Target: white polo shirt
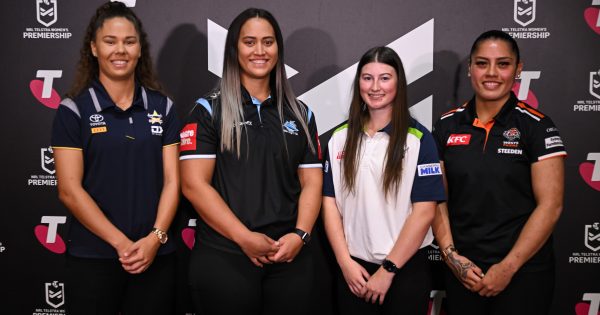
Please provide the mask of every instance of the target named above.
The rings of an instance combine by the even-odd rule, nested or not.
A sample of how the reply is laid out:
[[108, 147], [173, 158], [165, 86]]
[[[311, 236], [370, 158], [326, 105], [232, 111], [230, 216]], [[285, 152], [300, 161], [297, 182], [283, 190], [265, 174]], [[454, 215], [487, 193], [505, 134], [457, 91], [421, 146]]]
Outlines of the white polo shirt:
[[[397, 194], [390, 194], [386, 200], [383, 188], [383, 173], [391, 126], [387, 126], [371, 137], [364, 133], [360, 152], [360, 159], [356, 176], [356, 188], [354, 193], [350, 193], [343, 185], [343, 167], [342, 162], [347, 132], [347, 123], [336, 129], [328, 144], [327, 159], [325, 163], [323, 192], [324, 196], [334, 197], [342, 218], [344, 232], [350, 255], [363, 260], [379, 264], [386, 258], [394, 245], [406, 220], [412, 211], [412, 204], [416, 202], [445, 200], [441, 169], [434, 141], [429, 131], [412, 118], [406, 141], [406, 153], [403, 161], [402, 178]], [[434, 238], [430, 227], [420, 248], [430, 245]]]

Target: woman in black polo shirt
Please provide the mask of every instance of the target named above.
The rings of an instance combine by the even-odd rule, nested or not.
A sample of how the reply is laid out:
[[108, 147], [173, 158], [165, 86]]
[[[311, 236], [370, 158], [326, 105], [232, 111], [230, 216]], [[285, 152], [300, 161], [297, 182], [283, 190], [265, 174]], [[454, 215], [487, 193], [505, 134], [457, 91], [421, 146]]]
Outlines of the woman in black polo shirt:
[[59, 197], [74, 217], [68, 234], [67, 273], [65, 288], [68, 314], [172, 314], [174, 307], [174, 243], [168, 242], [166, 233], [171, 223], [177, 207], [179, 190], [178, 161], [179, 124], [171, 100], [161, 93], [153, 71], [148, 42], [140, 21], [132, 11], [120, 2], [108, 2], [97, 9], [86, 30], [74, 85], [57, 110], [52, 137], [58, 184]]
[[226, 40], [222, 80], [216, 89], [206, 97], [199, 99], [189, 116], [181, 133], [182, 189], [200, 216], [195, 245], [190, 262], [190, 280], [193, 301], [198, 312], [205, 314], [308, 314], [313, 281], [313, 268], [309, 241], [312, 228], [319, 211], [322, 180], [320, 153], [315, 118], [311, 111], [297, 100], [286, 78], [283, 49], [283, 38], [277, 22], [269, 12], [261, 9], [247, 9], [235, 18], [229, 28]]
[[554, 285], [554, 261], [552, 245], [552, 231], [562, 210], [564, 178], [563, 158], [566, 153], [557, 129], [550, 118], [517, 99], [511, 90], [522, 69], [517, 42], [509, 35], [500, 31], [489, 31], [480, 35], [473, 44], [470, 54], [468, 72], [475, 95], [472, 100], [462, 106], [443, 115], [434, 128], [434, 134], [445, 170], [448, 190], [448, 202], [440, 205], [433, 225], [435, 235], [448, 268], [446, 278], [447, 305], [449, 314], [505, 314], [518, 315], [547, 314], [551, 305]]

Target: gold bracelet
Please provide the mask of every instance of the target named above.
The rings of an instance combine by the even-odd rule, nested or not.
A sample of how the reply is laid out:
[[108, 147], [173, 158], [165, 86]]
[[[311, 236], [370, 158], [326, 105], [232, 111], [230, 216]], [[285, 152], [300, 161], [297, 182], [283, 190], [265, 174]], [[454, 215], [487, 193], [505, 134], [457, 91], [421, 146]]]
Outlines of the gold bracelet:
[[446, 261], [448, 258], [448, 256], [455, 252], [458, 253], [457, 249], [455, 248], [453, 244], [451, 244], [441, 251], [441, 252], [443, 260]]

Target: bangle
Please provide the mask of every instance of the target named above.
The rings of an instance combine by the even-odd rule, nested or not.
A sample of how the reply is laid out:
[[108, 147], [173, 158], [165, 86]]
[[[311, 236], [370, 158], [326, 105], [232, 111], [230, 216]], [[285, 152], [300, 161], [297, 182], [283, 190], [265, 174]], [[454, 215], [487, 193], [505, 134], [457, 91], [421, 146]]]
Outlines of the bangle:
[[441, 251], [442, 257], [444, 261], [448, 261], [447, 260], [449, 256], [450, 255], [455, 252], [458, 253], [457, 249], [455, 248], [453, 244], [449, 244], [445, 249]]

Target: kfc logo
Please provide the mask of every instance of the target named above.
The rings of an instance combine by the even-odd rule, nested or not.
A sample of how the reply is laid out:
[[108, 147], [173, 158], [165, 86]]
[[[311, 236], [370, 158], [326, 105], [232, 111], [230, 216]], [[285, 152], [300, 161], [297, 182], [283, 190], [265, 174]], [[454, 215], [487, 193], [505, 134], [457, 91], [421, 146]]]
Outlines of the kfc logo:
[[468, 145], [470, 143], [471, 135], [469, 134], [451, 134], [448, 139], [447, 142], [447, 146], [448, 146]]

